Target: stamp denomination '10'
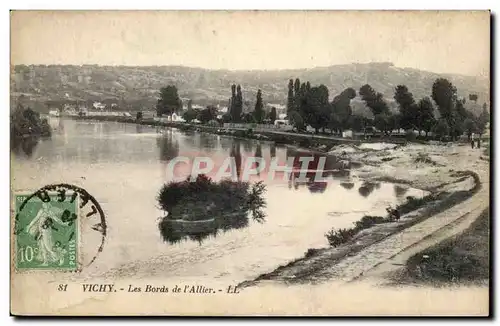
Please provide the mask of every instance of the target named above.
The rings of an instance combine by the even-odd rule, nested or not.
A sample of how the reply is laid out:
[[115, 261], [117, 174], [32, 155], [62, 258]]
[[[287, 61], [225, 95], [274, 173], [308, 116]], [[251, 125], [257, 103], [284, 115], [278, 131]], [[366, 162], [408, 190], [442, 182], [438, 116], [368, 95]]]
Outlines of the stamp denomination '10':
[[18, 270], [36, 269], [69, 270], [78, 270], [78, 237], [79, 233], [78, 220], [78, 213], [79, 209], [76, 196], [62, 196], [58, 194], [49, 194], [44, 198], [34, 196], [28, 200], [28, 196], [16, 194], [15, 199], [16, 216], [18, 217], [15, 227], [16, 243], [16, 250], [15, 254], [16, 266]]

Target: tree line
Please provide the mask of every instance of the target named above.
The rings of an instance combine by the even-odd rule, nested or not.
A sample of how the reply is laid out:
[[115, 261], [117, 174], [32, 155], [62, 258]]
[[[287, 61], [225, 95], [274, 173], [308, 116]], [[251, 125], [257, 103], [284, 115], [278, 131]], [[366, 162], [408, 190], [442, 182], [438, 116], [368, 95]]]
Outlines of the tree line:
[[[447, 79], [438, 77], [433, 84], [430, 95], [417, 101], [406, 85], [396, 85], [393, 97], [398, 107], [397, 112], [392, 112], [382, 93], [378, 92], [368, 84], [361, 86], [357, 93], [355, 89], [348, 87], [330, 101], [329, 90], [325, 85], [311, 86], [310, 81], [302, 82], [297, 78], [289, 80], [287, 99], [287, 118], [299, 132], [305, 131], [307, 126], [311, 126], [317, 132], [329, 130], [330, 134], [339, 134], [348, 129], [358, 132], [365, 132], [374, 128], [386, 136], [390, 136], [394, 130], [403, 129], [412, 133], [417, 131], [420, 136], [424, 133], [427, 138], [431, 131], [439, 139], [446, 137], [454, 141], [465, 132], [470, 136], [474, 133], [483, 134], [490, 117], [486, 103], [484, 103], [482, 113], [478, 116], [465, 108], [466, 99], [458, 97], [456, 87]], [[193, 109], [189, 100], [187, 110], [182, 117], [188, 122], [198, 119], [202, 123], [213, 121], [219, 122], [252, 123], [273, 123], [277, 118], [277, 113], [274, 107], [268, 113], [264, 109], [262, 90], [258, 90], [253, 112], [243, 112], [242, 86], [233, 84], [231, 88], [231, 97], [228, 104], [228, 112], [223, 115], [221, 119], [217, 119], [218, 109], [213, 105], [201, 110]], [[159, 116], [165, 114], [170, 115], [183, 107], [175, 86], [170, 85], [161, 89], [156, 108]], [[370, 116], [354, 114], [350, 102], [358, 95], [373, 115]], [[469, 100], [477, 102], [477, 95], [470, 93]]]

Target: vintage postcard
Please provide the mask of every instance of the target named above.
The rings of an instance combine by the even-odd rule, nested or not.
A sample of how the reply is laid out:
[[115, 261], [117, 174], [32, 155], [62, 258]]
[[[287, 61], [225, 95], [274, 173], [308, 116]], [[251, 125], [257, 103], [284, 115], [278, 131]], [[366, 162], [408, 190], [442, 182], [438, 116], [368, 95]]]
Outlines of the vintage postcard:
[[10, 121], [11, 193], [11, 315], [71, 316], [490, 316], [490, 38], [490, 11], [11, 11]]

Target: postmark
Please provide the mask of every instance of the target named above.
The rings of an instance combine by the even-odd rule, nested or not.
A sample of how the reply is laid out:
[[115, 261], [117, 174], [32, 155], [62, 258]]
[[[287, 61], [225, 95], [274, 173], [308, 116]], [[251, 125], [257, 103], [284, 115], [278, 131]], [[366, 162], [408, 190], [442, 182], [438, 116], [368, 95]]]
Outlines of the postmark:
[[84, 189], [80, 187], [68, 184], [55, 184], [45, 186], [32, 193], [15, 193], [15, 218], [14, 222], [15, 250], [14, 254], [15, 266], [18, 271], [27, 270], [78, 271], [92, 264], [103, 249], [107, 232], [107, 227], [104, 212], [97, 200]]

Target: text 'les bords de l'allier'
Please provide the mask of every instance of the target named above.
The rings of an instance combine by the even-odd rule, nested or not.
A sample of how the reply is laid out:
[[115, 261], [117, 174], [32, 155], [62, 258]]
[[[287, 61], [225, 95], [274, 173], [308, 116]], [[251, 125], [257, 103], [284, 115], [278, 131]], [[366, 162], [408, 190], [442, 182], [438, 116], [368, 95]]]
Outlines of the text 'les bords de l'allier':
[[129, 292], [160, 293], [177, 293], [200, 294], [206, 294], [225, 293], [234, 294], [239, 293], [238, 287], [230, 285], [224, 289], [218, 289], [209, 287], [202, 285], [174, 285], [172, 288], [164, 285], [160, 286], [146, 285], [142, 287], [131, 285], [124, 287], [117, 287], [113, 284], [82, 284], [82, 288], [83, 292]]

